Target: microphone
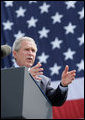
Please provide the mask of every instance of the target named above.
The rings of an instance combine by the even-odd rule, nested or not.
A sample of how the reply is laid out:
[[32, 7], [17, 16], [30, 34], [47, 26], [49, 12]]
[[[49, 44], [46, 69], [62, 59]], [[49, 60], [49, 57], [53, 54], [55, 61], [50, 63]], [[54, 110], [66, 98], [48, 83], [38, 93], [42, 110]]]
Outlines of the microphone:
[[7, 45], [1, 45], [1, 58], [3, 58], [7, 56], [11, 53], [11, 47]]

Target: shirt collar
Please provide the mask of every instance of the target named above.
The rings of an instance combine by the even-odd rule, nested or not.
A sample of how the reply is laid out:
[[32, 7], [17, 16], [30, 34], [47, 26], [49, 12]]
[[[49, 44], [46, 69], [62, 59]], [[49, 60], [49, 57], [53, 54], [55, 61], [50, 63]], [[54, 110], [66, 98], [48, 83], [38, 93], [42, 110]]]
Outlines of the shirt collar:
[[[16, 62], [15, 60], [14, 63], [14, 67], [20, 67]], [[30, 69], [31, 68], [28, 68], [28, 72]]]

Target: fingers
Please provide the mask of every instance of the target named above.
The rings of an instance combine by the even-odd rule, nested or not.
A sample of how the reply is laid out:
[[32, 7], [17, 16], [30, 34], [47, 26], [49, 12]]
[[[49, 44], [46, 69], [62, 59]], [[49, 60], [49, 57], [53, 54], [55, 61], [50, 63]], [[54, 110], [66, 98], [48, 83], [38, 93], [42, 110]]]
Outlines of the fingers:
[[31, 74], [34, 78], [36, 80], [41, 80], [43, 78], [39, 77], [39, 75], [43, 75], [43, 72], [39, 72], [37, 73], [31, 73]]
[[72, 77], [72, 79], [74, 79], [76, 75], [76, 70], [71, 70], [73, 71], [68, 72], [68, 75]]
[[36, 72], [38, 73], [33, 73], [33, 76], [39, 75], [43, 75], [43, 72]]
[[37, 76], [34, 76], [34, 79], [37, 80], [42, 80], [42, 78]]
[[71, 76], [70, 79], [71, 81], [75, 79], [75, 76]]
[[68, 74], [69, 78], [68, 77], [69, 81], [68, 79], [69, 83], [73, 83], [72, 82], [75, 78], [76, 74], [74, 72], [73, 74], [71, 73]]
[[31, 68], [34, 73], [36, 73], [44, 70], [44, 69], [40, 67], [42, 66], [39, 62], [38, 64]]
[[64, 72], [67, 73], [69, 69], [69, 67], [70, 66], [66, 65]]
[[37, 74], [38, 73], [42, 73], [44, 69], [42, 68], [35, 68], [37, 69], [33, 68], [31, 70], [32, 73]]
[[69, 72], [67, 76], [70, 78], [72, 78], [76, 76], [76, 73], [72, 72], [74, 73]]
[[35, 69], [41, 67], [42, 65], [39, 61], [34, 67]]
[[34, 78], [34, 79], [39, 80], [43, 79], [39, 77], [39, 75], [43, 75], [43, 71], [44, 69], [40, 67], [42, 66], [38, 61], [37, 65], [36, 65], [29, 70], [29, 71]]
[[62, 74], [62, 81], [63, 85], [67, 86], [68, 85], [71, 83], [72, 83], [72, 82], [75, 78], [76, 74], [76, 70], [68, 71], [69, 70], [69, 66], [67, 64], [64, 71]]
[[73, 71], [68, 72], [72, 74], [76, 73], [76, 70], [71, 70]]
[[43, 68], [37, 68], [33, 71], [36, 73], [44, 70]]

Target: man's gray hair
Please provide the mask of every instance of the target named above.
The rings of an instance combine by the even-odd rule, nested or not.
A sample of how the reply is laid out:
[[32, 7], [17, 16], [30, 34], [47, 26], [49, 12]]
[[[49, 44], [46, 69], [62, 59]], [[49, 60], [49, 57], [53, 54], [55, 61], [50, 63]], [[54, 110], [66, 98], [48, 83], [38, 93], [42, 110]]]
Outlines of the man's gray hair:
[[14, 52], [14, 50], [17, 51], [19, 50], [21, 46], [21, 42], [24, 40], [26, 40], [30, 41], [34, 43], [36, 48], [36, 53], [37, 51], [37, 46], [34, 40], [35, 39], [30, 38], [32, 37], [27, 37], [25, 36], [20, 38], [19, 38], [14, 41], [12, 49]]

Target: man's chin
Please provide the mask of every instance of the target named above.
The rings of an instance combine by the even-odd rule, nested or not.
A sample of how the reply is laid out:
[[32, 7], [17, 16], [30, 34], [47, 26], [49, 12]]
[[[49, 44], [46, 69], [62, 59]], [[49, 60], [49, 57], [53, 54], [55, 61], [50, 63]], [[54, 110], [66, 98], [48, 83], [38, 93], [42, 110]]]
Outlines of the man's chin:
[[30, 64], [25, 65], [26, 67], [31, 68], [33, 64], [32, 63], [28, 63]]

